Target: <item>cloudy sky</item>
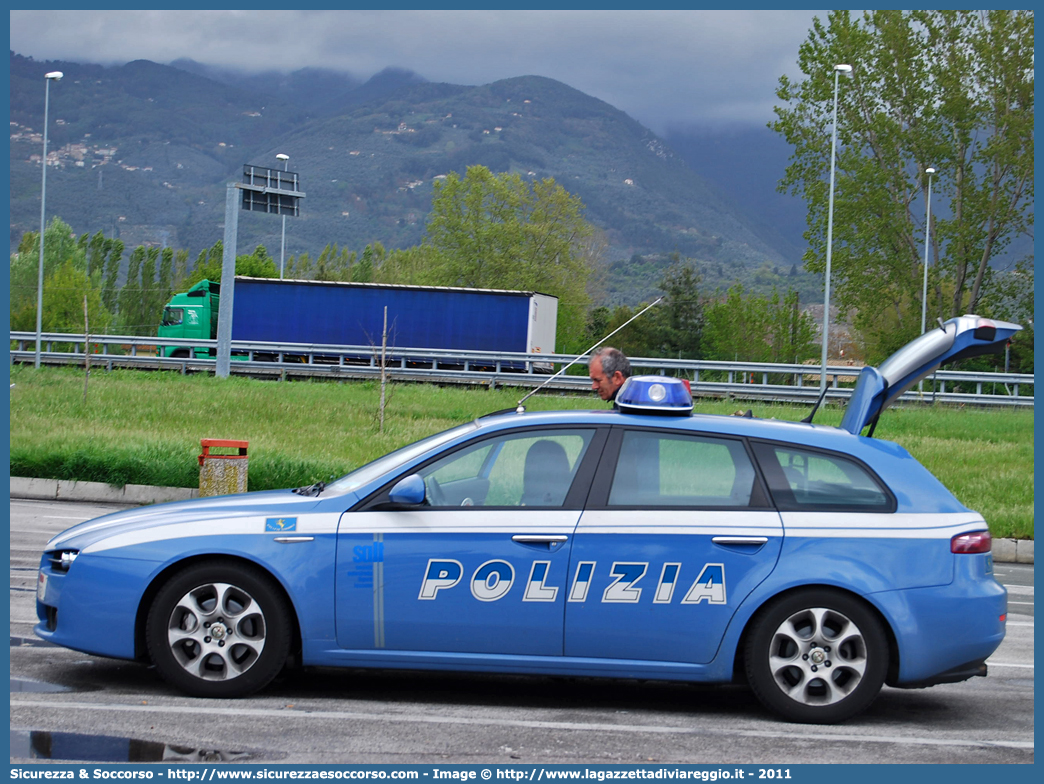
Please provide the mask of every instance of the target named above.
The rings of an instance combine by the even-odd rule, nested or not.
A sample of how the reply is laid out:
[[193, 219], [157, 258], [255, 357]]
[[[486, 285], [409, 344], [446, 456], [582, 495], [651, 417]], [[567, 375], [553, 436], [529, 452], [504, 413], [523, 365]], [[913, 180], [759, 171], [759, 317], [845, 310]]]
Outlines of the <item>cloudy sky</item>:
[[590, 11], [109, 11], [10, 11], [11, 51], [39, 60], [54, 59], [110, 64], [146, 59], [165, 64], [183, 56], [215, 66], [288, 71], [311, 66], [343, 71], [364, 79], [389, 66], [411, 69], [430, 81], [477, 85], [522, 74], [552, 77], [616, 106], [660, 134], [673, 125], [762, 125], [771, 119], [775, 85], [782, 74], [797, 76], [797, 49], [809, 32], [813, 16], [825, 17], [825, 11]]

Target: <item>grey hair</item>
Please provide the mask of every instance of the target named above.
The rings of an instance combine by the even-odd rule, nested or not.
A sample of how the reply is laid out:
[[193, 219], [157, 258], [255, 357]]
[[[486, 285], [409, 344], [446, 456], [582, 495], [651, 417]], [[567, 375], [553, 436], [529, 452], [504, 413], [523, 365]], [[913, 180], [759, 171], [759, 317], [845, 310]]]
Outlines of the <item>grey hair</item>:
[[625, 379], [631, 376], [631, 368], [629, 360], [623, 352], [613, 347], [608, 346], [604, 346], [595, 351], [592, 355], [591, 360], [597, 358], [601, 361], [602, 370], [605, 376], [611, 378], [618, 370], [622, 375]]

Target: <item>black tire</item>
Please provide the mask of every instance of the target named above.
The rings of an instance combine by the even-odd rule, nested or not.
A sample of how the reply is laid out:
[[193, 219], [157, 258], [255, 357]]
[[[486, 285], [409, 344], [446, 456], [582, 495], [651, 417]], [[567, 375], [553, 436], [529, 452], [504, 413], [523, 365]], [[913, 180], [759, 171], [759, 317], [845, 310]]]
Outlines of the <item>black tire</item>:
[[842, 722], [866, 709], [876, 697], [884, 682], [888, 667], [889, 650], [885, 631], [878, 617], [861, 601], [845, 593], [829, 589], [805, 589], [773, 600], [762, 608], [753, 620], [744, 651], [746, 672], [751, 688], [762, 703], [791, 722], [831, 724]]
[[243, 697], [262, 689], [278, 675], [288, 658], [291, 638], [291, 609], [282, 593], [265, 573], [257, 567], [230, 561], [209, 561], [184, 568], [171, 577], [158, 592], [149, 610], [146, 629], [147, 646], [152, 662], [165, 680], [190, 696], [214, 698]]
[[177, 349], [171, 354], [171, 358], [184, 359], [188, 359], [190, 355], [188, 349]]

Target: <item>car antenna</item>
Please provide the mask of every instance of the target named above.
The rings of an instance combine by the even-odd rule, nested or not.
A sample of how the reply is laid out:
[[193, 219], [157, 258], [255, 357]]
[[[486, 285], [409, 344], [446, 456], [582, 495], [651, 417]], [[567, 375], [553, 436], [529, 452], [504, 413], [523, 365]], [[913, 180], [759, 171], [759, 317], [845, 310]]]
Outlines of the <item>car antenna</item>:
[[662, 295], [615, 330], [605, 336], [585, 351], [579, 355], [540, 385], [520, 399], [515, 410], [516, 413], [525, 413], [524, 402], [533, 395], [553, 380], [564, 372], [570, 367], [603, 343], [663, 300]]
[[813, 418], [824, 399], [827, 393], [827, 389], [825, 387], [808, 415], [800, 421], [803, 423], [812, 423]]

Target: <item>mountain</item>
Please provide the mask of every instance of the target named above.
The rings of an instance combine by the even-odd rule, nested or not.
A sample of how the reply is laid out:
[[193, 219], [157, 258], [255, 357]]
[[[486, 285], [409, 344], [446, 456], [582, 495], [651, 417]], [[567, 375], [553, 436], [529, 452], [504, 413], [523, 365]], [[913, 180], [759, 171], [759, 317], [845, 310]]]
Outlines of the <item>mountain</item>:
[[[606, 296], [608, 302], [635, 302], [651, 293], [670, 252], [699, 259], [706, 285], [726, 285], [737, 278], [782, 285], [801, 254], [732, 204], [661, 139], [615, 107], [551, 79], [527, 75], [475, 87], [427, 82], [412, 72], [390, 69], [363, 83], [349, 75], [317, 70], [247, 76], [179, 60], [176, 68], [141, 60], [116, 67], [36, 61], [11, 53], [11, 243], [14, 248], [24, 231], [38, 229], [43, 72], [62, 69], [66, 78], [51, 87], [47, 213], [70, 222], [76, 232], [117, 233], [128, 246], [152, 242], [189, 249], [192, 255], [222, 238], [226, 182], [240, 179], [243, 164], [277, 167], [276, 153], [287, 153], [306, 193], [299, 218], [287, 220], [287, 254], [318, 253], [329, 243], [357, 250], [376, 240], [390, 247], [405, 247], [421, 241], [434, 180], [475, 163], [535, 179], [551, 177], [585, 202], [588, 219], [604, 232], [611, 267]], [[246, 251], [261, 243], [278, 256], [281, 222], [267, 215], [240, 213], [238, 247]]]
[[757, 218], [762, 236], [789, 258], [800, 259], [806, 246], [803, 234], [806, 229], [806, 203], [790, 193], [778, 193], [777, 187], [784, 174], [792, 149], [780, 135], [763, 126], [756, 127], [670, 128], [663, 138], [694, 171], [698, 172], [740, 213]]
[[172, 62], [170, 66], [261, 95], [271, 97], [304, 110], [311, 116], [327, 116], [351, 106], [378, 99], [402, 87], [427, 82], [424, 78], [409, 70], [396, 68], [386, 68], [364, 82], [348, 73], [320, 68], [305, 68], [286, 74], [273, 71], [258, 73], [248, 73], [206, 65], [186, 58], [182, 58]]

